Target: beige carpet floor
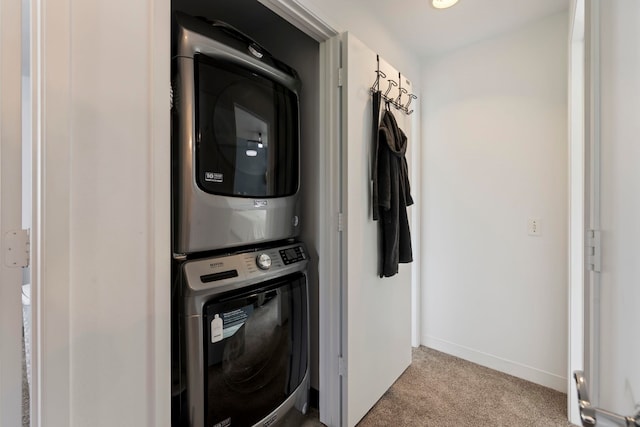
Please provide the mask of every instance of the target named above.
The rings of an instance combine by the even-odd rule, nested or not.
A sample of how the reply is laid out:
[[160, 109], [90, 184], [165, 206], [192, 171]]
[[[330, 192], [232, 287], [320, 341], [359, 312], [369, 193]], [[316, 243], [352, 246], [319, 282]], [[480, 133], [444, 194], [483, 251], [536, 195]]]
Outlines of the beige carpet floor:
[[413, 349], [413, 360], [412, 364], [359, 423], [357, 427], [417, 427], [511, 426], [524, 427], [562, 427], [573, 426], [567, 420], [565, 394], [525, 381], [425, 347]]
[[[495, 427], [501, 426], [518, 427], [563, 427], [572, 426], [566, 419], [566, 395], [561, 393], [475, 364], [425, 347], [413, 349], [413, 360], [411, 365], [382, 397], [356, 427]], [[313, 409], [305, 416], [293, 410], [282, 422], [281, 427], [315, 427], [324, 426], [318, 420], [318, 411]], [[28, 409], [23, 417], [23, 426], [29, 426]], [[25, 399], [28, 406], [28, 393]]]

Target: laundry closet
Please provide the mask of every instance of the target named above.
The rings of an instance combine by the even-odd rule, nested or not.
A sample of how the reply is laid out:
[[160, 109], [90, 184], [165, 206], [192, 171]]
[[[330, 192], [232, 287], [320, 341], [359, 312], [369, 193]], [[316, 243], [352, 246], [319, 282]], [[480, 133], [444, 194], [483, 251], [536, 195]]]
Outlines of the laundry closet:
[[[193, 192], [193, 169], [202, 168], [196, 173], [201, 187], [221, 185], [230, 173], [212, 169], [204, 170], [201, 162], [174, 183], [173, 198], [174, 280], [172, 295], [184, 294], [173, 299], [174, 342], [173, 347], [173, 375], [174, 413], [187, 413], [189, 422], [198, 427], [204, 422], [192, 412], [216, 411], [214, 402], [229, 398], [227, 406], [242, 406], [242, 395], [214, 395], [204, 362], [195, 363], [195, 357], [208, 357], [206, 347], [218, 345], [212, 334], [220, 320], [214, 310], [206, 309], [206, 298], [214, 299], [212, 290], [202, 299], [203, 286], [223, 291], [227, 284], [239, 281], [228, 265], [256, 264], [259, 270], [263, 254], [271, 261], [290, 251], [304, 259], [309, 301], [309, 402], [293, 395], [296, 409], [305, 413], [309, 406], [320, 407], [320, 419], [329, 425], [355, 425], [407, 367], [411, 361], [412, 323], [417, 318], [416, 301], [419, 264], [408, 264], [419, 255], [419, 245], [408, 229], [418, 230], [417, 211], [410, 194], [420, 188], [417, 177], [417, 129], [418, 89], [412, 80], [352, 34], [337, 35], [322, 45], [254, 0], [207, 3], [191, 0], [173, 2], [175, 32], [187, 15], [195, 24], [220, 28], [229, 24], [226, 33], [237, 31], [252, 40], [247, 51], [265, 52], [293, 69], [299, 78], [300, 126], [300, 163], [299, 214], [284, 210], [274, 219], [296, 227], [279, 235], [251, 241], [253, 228], [261, 229], [259, 216], [254, 217], [241, 209], [231, 215], [231, 221], [245, 220], [243, 224], [227, 223], [228, 214], [211, 212], [209, 216], [220, 220], [203, 229], [206, 220], [196, 206], [180, 207]], [[266, 135], [259, 119], [246, 118], [235, 106], [235, 119], [226, 120], [237, 127], [255, 127], [238, 156], [257, 151]], [[380, 191], [381, 206], [392, 199], [401, 216], [386, 220], [377, 208], [377, 188], [397, 187], [400, 182], [402, 195]], [[399, 252], [393, 237], [384, 238], [383, 225], [396, 221], [404, 226]], [[385, 173], [403, 177], [394, 184], [378, 181], [378, 166], [397, 162], [399, 166]], [[394, 142], [382, 138], [376, 143], [380, 119], [391, 125], [389, 132], [405, 139]], [[277, 421], [291, 404], [278, 413], [263, 412], [266, 418], [242, 419], [235, 415], [240, 424]], [[212, 228], [221, 236], [218, 247], [202, 247], [199, 243]], [[173, 145], [174, 168], [194, 155]], [[204, 416], [207, 424], [233, 422], [234, 416], [216, 418], [212, 413]], [[279, 203], [277, 199], [253, 195], [243, 202]], [[179, 88], [179, 77], [172, 93], [179, 103], [184, 101], [184, 88]], [[398, 153], [389, 156], [378, 148], [397, 144]], [[246, 309], [238, 323], [242, 331], [250, 325]], [[220, 278], [221, 282], [204, 285], [197, 278]], [[192, 335], [211, 341], [201, 349]], [[189, 247], [189, 241], [196, 243], [185, 255], [179, 246]], [[177, 44], [187, 38], [178, 30]], [[204, 140], [206, 131], [197, 131], [197, 137]], [[190, 285], [188, 267], [196, 284]], [[249, 233], [249, 240], [236, 236]], [[229, 206], [236, 206], [238, 200], [229, 201]], [[228, 256], [240, 256], [236, 263]], [[271, 248], [274, 242], [285, 246]], [[206, 52], [205, 46], [193, 50]]]
[[255, 1], [230, 2], [174, 1], [172, 19], [172, 166], [172, 239], [173, 243], [172, 298], [172, 424], [193, 426], [228, 425], [248, 426], [277, 423], [291, 411], [308, 412], [312, 386], [317, 407], [318, 372], [317, 317], [317, 264], [314, 202], [317, 198], [317, 149], [319, 142], [317, 105], [318, 97], [319, 44]]

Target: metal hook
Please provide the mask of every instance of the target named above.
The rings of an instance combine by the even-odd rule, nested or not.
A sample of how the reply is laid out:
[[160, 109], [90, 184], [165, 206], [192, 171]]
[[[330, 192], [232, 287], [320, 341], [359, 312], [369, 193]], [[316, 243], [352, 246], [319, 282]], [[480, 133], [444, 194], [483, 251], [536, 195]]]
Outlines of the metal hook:
[[403, 109], [407, 114], [411, 114], [414, 110], [410, 110], [408, 109], [413, 99], [417, 99], [418, 98], [417, 96], [413, 94], [409, 94], [409, 100]]
[[380, 77], [385, 78], [386, 78], [386, 74], [382, 71], [378, 70], [375, 70], [376, 74], [376, 79], [370, 89], [370, 92], [373, 93], [380, 90], [379, 87], [379, 85]]
[[390, 91], [393, 86], [398, 86], [398, 83], [391, 79], [388, 79], [389, 85], [383, 96], [384, 97], [386, 98]]
[[399, 94], [394, 102], [395, 104], [401, 108], [402, 108], [401, 99], [402, 93], [406, 94], [409, 92], [404, 88], [400, 87], [399, 90]]

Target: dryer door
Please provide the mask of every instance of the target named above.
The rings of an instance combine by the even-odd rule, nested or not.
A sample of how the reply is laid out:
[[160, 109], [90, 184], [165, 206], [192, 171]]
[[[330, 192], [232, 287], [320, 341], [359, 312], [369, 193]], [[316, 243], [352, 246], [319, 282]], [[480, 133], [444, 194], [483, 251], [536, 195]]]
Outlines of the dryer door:
[[217, 60], [202, 54], [197, 54], [194, 59], [196, 108], [195, 124], [196, 128], [196, 181], [200, 189], [208, 193], [225, 196], [244, 197], [284, 197], [294, 195], [298, 189], [299, 136], [298, 121], [298, 99], [295, 92], [278, 83], [249, 70], [222, 60]]

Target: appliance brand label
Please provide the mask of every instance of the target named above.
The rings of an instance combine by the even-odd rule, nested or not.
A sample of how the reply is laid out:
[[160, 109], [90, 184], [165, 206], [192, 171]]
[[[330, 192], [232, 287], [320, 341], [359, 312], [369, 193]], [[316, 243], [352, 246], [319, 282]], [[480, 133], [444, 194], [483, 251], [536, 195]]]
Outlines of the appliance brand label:
[[228, 418], [217, 423], [212, 426], [213, 427], [227, 427], [231, 426], [231, 417]]
[[254, 200], [254, 207], [258, 208], [262, 208], [267, 207], [267, 200]]
[[214, 262], [209, 264], [210, 268], [215, 269], [221, 268], [224, 267], [224, 263], [222, 262]]
[[205, 172], [205, 181], [218, 183], [222, 183], [223, 181], [224, 176], [222, 173], [210, 172]]
[[270, 418], [266, 420], [263, 424], [264, 427], [268, 427], [272, 425], [277, 419], [277, 412], [270, 417]]

